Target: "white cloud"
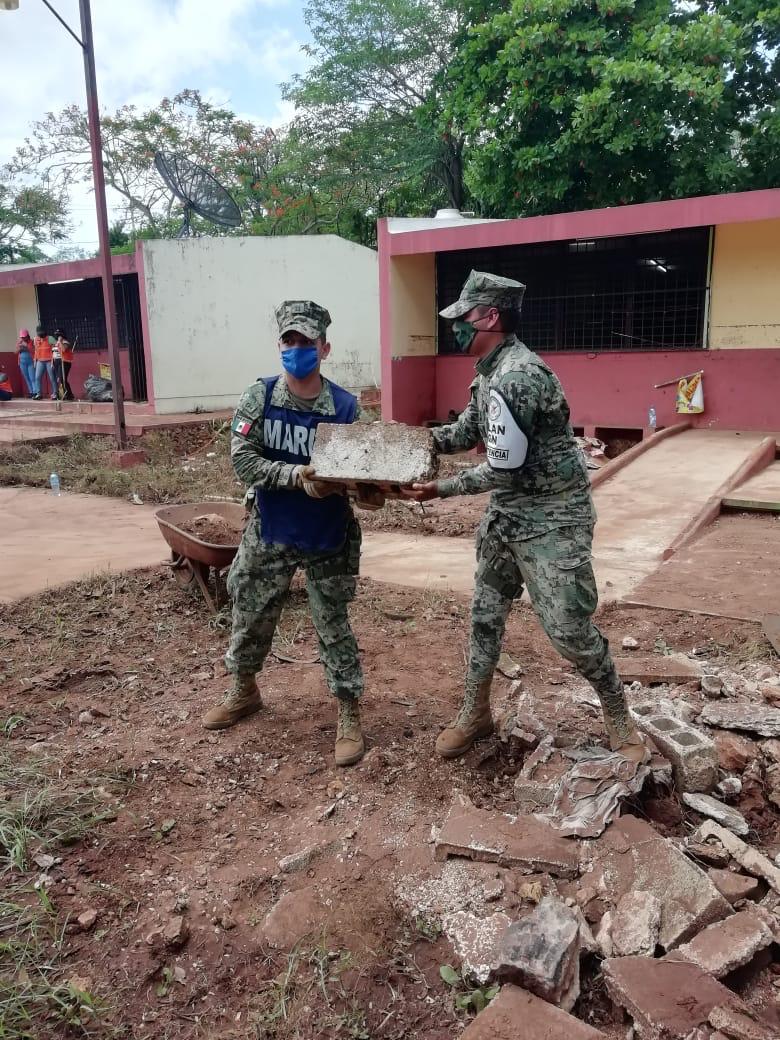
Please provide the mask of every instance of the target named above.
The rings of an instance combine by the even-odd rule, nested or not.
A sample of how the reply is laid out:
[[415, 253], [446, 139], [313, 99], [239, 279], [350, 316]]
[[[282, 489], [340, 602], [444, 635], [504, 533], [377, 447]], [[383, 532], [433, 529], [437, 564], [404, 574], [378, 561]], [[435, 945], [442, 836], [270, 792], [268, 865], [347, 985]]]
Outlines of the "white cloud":
[[[276, 125], [287, 120], [288, 107], [281, 101], [277, 84], [307, 64], [299, 39], [281, 22], [292, 15], [287, 0], [130, 0], [93, 0], [92, 6], [100, 108], [112, 110], [124, 104], [149, 106], [185, 87], [201, 87], [211, 99], [230, 105], [230, 88], [222, 84], [235, 81], [237, 72], [256, 94], [251, 107]], [[21, 0], [18, 12], [0, 12], [0, 41], [4, 55], [16, 55], [16, 64], [6, 63], [0, 82], [0, 163], [7, 161], [28, 133], [31, 122], [72, 103], [84, 105], [83, 64], [80, 49], [39, 0]], [[94, 243], [94, 220], [91, 214], [92, 196], [85, 190], [74, 195], [75, 242]], [[77, 0], [54, 0], [58, 10], [79, 35], [80, 29]], [[239, 107], [246, 108], [246, 96]]]

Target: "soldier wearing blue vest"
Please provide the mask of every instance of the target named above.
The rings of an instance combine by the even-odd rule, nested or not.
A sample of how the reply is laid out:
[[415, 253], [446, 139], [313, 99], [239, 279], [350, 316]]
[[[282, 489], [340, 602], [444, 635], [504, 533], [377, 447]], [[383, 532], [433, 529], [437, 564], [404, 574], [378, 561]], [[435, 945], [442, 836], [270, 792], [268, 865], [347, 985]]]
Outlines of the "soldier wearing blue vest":
[[342, 767], [356, 762], [365, 754], [358, 703], [364, 686], [357, 644], [349, 623], [348, 606], [355, 596], [362, 535], [342, 486], [316, 481], [309, 463], [317, 426], [321, 423], [352, 424], [359, 416], [357, 398], [320, 375], [320, 364], [331, 352], [325, 333], [332, 320], [326, 309], [311, 301], [285, 301], [276, 310], [283, 375], [259, 379], [242, 394], [232, 423], [231, 457], [235, 473], [255, 491], [255, 506], [228, 577], [228, 588], [233, 600], [232, 635], [225, 661], [234, 683], [223, 702], [208, 712], [202, 722], [207, 729], [225, 729], [264, 706], [255, 680], [268, 653], [289, 587], [298, 568], [304, 568], [310, 607], [329, 688], [339, 702], [335, 762]]

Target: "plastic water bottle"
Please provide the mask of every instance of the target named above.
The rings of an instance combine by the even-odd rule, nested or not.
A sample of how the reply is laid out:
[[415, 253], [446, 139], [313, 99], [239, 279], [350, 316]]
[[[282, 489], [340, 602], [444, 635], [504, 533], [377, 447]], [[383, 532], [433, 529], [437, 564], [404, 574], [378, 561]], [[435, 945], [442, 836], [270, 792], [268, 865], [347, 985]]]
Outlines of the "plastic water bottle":
[[651, 406], [649, 410], [648, 417], [648, 424], [650, 429], [655, 430], [657, 425], [657, 419], [656, 412], [655, 408]]
[[61, 494], [60, 485], [60, 479], [57, 473], [51, 473], [49, 480], [50, 484], [53, 494], [58, 496]]

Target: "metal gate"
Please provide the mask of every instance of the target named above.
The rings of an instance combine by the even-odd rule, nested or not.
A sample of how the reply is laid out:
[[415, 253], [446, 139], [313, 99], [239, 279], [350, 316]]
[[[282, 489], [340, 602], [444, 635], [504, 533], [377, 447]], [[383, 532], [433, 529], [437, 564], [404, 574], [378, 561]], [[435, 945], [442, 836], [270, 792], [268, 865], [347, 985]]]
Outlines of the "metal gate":
[[127, 346], [131, 381], [132, 399], [137, 402], [147, 400], [147, 385], [140, 306], [140, 298], [137, 274], [133, 274], [114, 278], [114, 287], [120, 342], [123, 346]]

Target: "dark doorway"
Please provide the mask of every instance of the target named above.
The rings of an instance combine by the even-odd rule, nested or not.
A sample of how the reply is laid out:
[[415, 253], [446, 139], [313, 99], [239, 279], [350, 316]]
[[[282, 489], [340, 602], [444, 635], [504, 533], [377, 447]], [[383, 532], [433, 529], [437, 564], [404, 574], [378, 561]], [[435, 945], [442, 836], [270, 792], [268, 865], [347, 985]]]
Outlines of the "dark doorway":
[[[58, 326], [66, 328], [72, 341], [77, 341], [78, 353], [105, 351], [107, 346], [101, 279], [91, 278], [81, 280], [37, 286], [39, 321], [51, 332]], [[119, 346], [128, 350], [131, 379], [131, 400], [138, 402], [147, 400], [147, 389], [138, 279], [136, 273], [114, 277], [114, 290], [118, 324]]]

